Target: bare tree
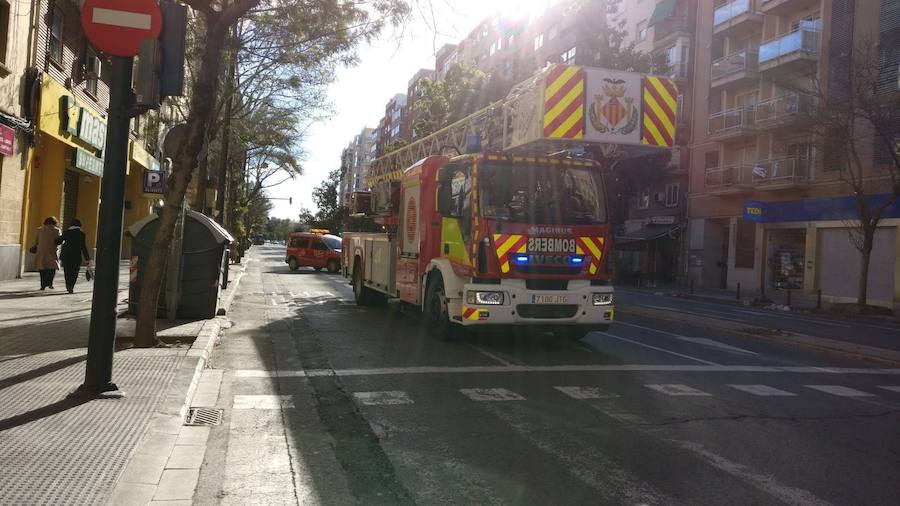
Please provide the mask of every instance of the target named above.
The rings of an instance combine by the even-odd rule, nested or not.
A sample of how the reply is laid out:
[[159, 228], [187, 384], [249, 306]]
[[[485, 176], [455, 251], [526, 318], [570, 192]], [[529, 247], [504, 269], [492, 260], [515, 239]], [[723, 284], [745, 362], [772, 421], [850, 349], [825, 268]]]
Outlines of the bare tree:
[[876, 232], [886, 212], [900, 197], [900, 92], [897, 88], [897, 77], [886, 81], [886, 74], [891, 67], [883, 61], [883, 52], [870, 41], [864, 41], [853, 47], [852, 56], [843, 62], [834, 62], [839, 75], [830, 77], [827, 87], [816, 79], [812, 93], [807, 90], [797, 90], [799, 98], [795, 106], [808, 120], [814, 134], [824, 145], [826, 169], [839, 170], [839, 178], [854, 199], [856, 216], [846, 220], [851, 242], [860, 253], [860, 276], [858, 283], [857, 304], [860, 311], [865, 311], [868, 305], [868, 276]]

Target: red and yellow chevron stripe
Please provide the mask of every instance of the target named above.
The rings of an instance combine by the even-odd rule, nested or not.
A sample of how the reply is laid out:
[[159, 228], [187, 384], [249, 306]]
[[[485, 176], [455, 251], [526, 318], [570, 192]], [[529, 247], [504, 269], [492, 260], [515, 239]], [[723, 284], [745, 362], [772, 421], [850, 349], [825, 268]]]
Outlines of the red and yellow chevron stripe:
[[479, 315], [477, 308], [471, 308], [463, 306], [462, 313], [463, 319], [468, 320], [479, 320]]
[[543, 126], [544, 130], [544, 137], [551, 138], [582, 139], [584, 135], [584, 109], [585, 73], [583, 67], [560, 65], [554, 65], [549, 71], [545, 79], [544, 112]]
[[523, 235], [505, 234], [494, 234], [493, 236], [496, 253], [502, 274], [510, 271], [509, 255], [517, 253], [526, 253], [527, 240]]
[[577, 253], [588, 255], [590, 259], [589, 268], [590, 275], [596, 274], [600, 267], [602, 257], [605, 243], [605, 237], [578, 237], [576, 243]]
[[677, 87], [671, 79], [646, 75], [643, 80], [642, 101], [643, 120], [642, 125], [642, 144], [669, 147], [674, 146]]

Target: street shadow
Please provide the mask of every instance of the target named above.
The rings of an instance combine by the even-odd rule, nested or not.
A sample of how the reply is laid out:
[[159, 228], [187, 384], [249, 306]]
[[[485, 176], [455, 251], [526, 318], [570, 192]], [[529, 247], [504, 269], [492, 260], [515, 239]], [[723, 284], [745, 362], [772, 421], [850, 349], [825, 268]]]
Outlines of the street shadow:
[[[71, 357], [48, 364], [7, 378], [0, 379], [0, 390], [32, 380], [70, 366], [87, 360], [87, 355], [79, 355], [76, 357]], [[25, 358], [23, 357], [15, 357], [18, 358]]]
[[30, 298], [51, 296], [58, 295], [70, 295], [63, 287], [62, 291], [58, 289], [54, 290], [49, 290], [41, 291], [37, 289], [30, 291], [9, 292], [0, 294], [0, 300], [17, 300], [25, 298]]
[[0, 432], [2, 432], [16, 427], [61, 413], [68, 410], [90, 402], [94, 398], [79, 398], [66, 398], [48, 405], [17, 415], [4, 419], [0, 420]]

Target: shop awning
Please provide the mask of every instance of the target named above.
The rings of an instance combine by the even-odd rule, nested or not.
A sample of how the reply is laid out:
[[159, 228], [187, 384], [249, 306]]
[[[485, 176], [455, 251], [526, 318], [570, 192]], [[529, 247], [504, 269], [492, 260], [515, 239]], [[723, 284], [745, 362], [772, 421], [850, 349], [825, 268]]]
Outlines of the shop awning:
[[667, 236], [674, 237], [674, 234], [679, 231], [680, 227], [679, 225], [665, 227], [655, 226], [645, 226], [637, 230], [620, 235], [615, 236], [615, 240], [617, 244], [624, 244], [628, 243], [655, 240]]
[[660, 0], [656, 5], [653, 12], [650, 17], [647, 24], [648, 28], [672, 16], [676, 4], [676, 0]]

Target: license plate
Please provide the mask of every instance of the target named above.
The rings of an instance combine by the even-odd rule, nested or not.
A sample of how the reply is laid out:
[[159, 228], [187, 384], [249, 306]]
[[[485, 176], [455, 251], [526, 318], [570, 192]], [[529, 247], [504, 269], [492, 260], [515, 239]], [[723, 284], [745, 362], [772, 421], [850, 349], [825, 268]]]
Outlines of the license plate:
[[532, 304], [568, 304], [568, 295], [532, 295]]

